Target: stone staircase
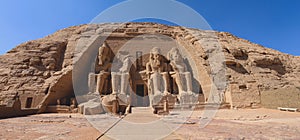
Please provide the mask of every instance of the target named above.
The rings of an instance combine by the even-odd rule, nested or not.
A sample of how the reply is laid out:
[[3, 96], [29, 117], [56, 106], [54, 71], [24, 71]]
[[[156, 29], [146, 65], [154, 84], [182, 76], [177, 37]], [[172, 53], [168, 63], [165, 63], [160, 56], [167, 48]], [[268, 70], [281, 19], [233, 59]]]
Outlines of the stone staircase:
[[152, 113], [152, 110], [154, 110], [150, 107], [132, 107], [131, 112], [132, 110], [132, 114], [141, 113]]

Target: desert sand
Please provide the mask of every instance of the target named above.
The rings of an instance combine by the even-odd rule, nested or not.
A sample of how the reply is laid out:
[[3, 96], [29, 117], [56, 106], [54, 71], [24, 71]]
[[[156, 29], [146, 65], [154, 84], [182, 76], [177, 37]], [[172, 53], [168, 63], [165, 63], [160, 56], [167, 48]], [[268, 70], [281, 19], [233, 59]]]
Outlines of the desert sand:
[[[199, 119], [201, 116], [202, 111], [195, 111], [190, 118], [188, 122], [193, 122], [184, 124], [180, 128], [164, 139], [240, 139], [293, 139], [295, 140], [300, 138], [300, 112], [286, 112], [277, 110], [263, 109], [249, 109], [231, 110], [223, 109], [218, 111], [213, 120], [204, 128], [199, 128]], [[80, 140], [85, 139], [87, 140], [96, 139], [102, 134], [87, 121], [84, 115], [78, 114], [38, 114], [36, 115], [23, 117], [4, 119], [0, 120], [0, 135], [1, 139], [41, 139], [39, 140], [48, 139], [69, 139]], [[110, 139], [105, 136], [100, 139]]]

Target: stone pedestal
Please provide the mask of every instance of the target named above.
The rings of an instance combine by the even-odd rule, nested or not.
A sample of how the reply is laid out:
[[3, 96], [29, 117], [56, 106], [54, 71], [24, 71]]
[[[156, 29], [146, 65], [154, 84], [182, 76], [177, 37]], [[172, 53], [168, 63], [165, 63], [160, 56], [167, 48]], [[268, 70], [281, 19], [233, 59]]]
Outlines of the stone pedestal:
[[84, 115], [93, 115], [100, 114], [104, 113], [104, 108], [103, 110], [102, 105], [99, 100], [99, 102], [93, 101], [95, 100], [90, 100], [90, 101], [83, 103], [79, 104], [78, 107], [78, 112]]

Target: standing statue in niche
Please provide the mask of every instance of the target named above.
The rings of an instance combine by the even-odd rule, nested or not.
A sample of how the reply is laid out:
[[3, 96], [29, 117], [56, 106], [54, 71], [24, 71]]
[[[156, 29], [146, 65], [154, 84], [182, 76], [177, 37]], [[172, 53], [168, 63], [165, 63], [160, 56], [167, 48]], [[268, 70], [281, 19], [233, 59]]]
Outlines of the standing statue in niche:
[[172, 48], [168, 53], [168, 58], [170, 62], [170, 66], [172, 67], [173, 71], [171, 72], [170, 73], [171, 76], [175, 81], [178, 87], [179, 97], [179, 99], [182, 103], [184, 99], [182, 98], [189, 98], [187, 102], [191, 102], [196, 99], [189, 99], [194, 97], [191, 96], [187, 97], [185, 96], [190, 95], [194, 95], [194, 93], [192, 91], [192, 80], [190, 72], [187, 71], [187, 67], [182, 56], [179, 51], [178, 48]]
[[[152, 49], [150, 53], [149, 61], [146, 65], [146, 74], [148, 78], [148, 87], [149, 91], [148, 93], [150, 100], [150, 106], [159, 102], [160, 100], [158, 96], [163, 97], [161, 96], [167, 95], [169, 94], [168, 89], [169, 82], [168, 73], [168, 69], [166, 61], [165, 63], [163, 57], [161, 54], [161, 50], [158, 48], [156, 47]], [[156, 97], [158, 97], [157, 99], [153, 99]]]
[[[95, 93], [103, 94], [105, 85], [106, 84], [108, 83], [108, 79], [110, 75], [111, 65], [112, 65], [111, 61], [111, 57], [112, 53], [106, 42], [105, 41], [101, 47], [99, 47], [98, 58], [98, 63], [96, 67], [96, 73], [98, 74], [90, 73], [89, 76], [89, 92], [92, 93], [97, 92]], [[96, 81], [96, 85], [95, 87], [95, 83]], [[96, 90], [95, 88], [96, 86]]]

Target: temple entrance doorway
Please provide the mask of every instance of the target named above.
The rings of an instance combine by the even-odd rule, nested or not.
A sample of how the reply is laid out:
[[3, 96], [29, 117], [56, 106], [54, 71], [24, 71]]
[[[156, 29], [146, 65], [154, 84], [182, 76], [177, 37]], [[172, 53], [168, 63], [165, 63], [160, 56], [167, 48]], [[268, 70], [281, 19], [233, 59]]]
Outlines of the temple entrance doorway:
[[28, 97], [26, 101], [26, 105], [25, 108], [31, 108], [33, 100], [33, 98], [32, 97]]
[[143, 84], [137, 84], [136, 87], [136, 95], [137, 103], [136, 105], [140, 107], [148, 107], [149, 105], [149, 99], [147, 94], [146, 93], [148, 92], [145, 92], [145, 85]]

